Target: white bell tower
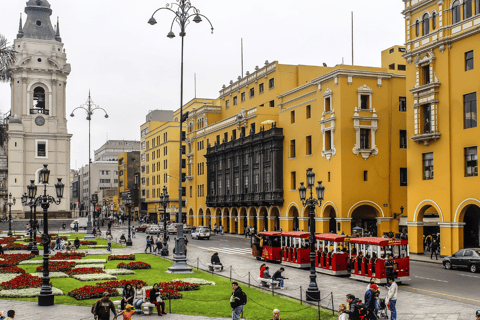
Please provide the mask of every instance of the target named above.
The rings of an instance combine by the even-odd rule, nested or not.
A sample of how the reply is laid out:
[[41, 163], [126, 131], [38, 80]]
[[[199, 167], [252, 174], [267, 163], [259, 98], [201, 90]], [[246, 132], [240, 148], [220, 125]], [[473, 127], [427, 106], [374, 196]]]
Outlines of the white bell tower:
[[[59, 217], [70, 217], [70, 183], [69, 179], [70, 165], [70, 145], [71, 135], [67, 131], [66, 108], [66, 88], [67, 78], [71, 70], [67, 60], [60, 34], [60, 30], [58, 20], [55, 31], [50, 20], [52, 12], [48, 0], [28, 0], [25, 10], [27, 19], [23, 28], [21, 17], [17, 38], [14, 42], [14, 47], [17, 52], [17, 61], [10, 69], [12, 73], [11, 89], [12, 95], [11, 104], [11, 111], [8, 130], [8, 190], [17, 200], [15, 206], [12, 206], [12, 214], [23, 218], [23, 211], [29, 216], [30, 209], [21, 206], [20, 196], [25, 193], [30, 180], [34, 180], [38, 187], [37, 195], [43, 192], [43, 186], [39, 182], [39, 172], [46, 163], [51, 172], [46, 194], [56, 197], [54, 185], [60, 177], [65, 185], [64, 196], [60, 205], [51, 205], [49, 209], [50, 216]], [[40, 207], [36, 212], [42, 212]]]

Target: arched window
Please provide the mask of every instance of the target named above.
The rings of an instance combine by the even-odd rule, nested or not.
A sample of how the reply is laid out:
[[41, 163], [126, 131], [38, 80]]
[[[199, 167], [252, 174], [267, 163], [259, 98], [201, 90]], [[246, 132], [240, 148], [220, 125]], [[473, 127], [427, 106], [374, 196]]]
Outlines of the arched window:
[[429, 18], [428, 14], [423, 15], [422, 26], [423, 31], [422, 35], [426, 35], [429, 34]]
[[432, 19], [431, 17], [432, 21], [432, 30], [435, 30], [436, 28], [436, 17], [437, 15], [434, 11], [432, 14]]
[[419, 35], [419, 31], [420, 27], [419, 25], [419, 21], [418, 20], [415, 22], [416, 34], [417, 38]]
[[468, 19], [469, 18], [473, 15], [472, 10], [473, 12], [472, 1], [473, 0], [465, 0], [464, 3], [464, 19]]
[[41, 87], [37, 87], [34, 89], [33, 98], [33, 107], [36, 108], [41, 109], [45, 109], [45, 90]]
[[457, 23], [461, 21], [460, 8], [460, 6], [459, 1], [455, 1], [452, 7], [452, 22], [453, 24]]

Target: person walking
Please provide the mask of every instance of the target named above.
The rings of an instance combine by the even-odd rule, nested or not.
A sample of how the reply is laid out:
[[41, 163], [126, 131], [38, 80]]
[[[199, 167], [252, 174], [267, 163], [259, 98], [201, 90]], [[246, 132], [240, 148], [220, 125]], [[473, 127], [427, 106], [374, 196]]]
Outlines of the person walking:
[[150, 250], [150, 254], [152, 251], [152, 249], [150, 236], [147, 236], [146, 241], [146, 245], [145, 252], [146, 254], [148, 247]]
[[341, 314], [346, 314], [348, 315], [350, 320], [360, 320], [360, 314], [357, 306], [360, 301], [360, 300], [355, 297], [354, 295], [350, 294], [348, 294], [346, 300], [349, 305], [349, 310], [343, 310]]
[[135, 310], [134, 310], [132, 305], [128, 304], [125, 309], [126, 310], [122, 310], [118, 315], [118, 316], [122, 315], [123, 316], [123, 320], [131, 320], [132, 315], [135, 313]]
[[279, 281], [280, 285], [280, 286], [283, 290], [284, 286], [284, 279], [289, 279], [284, 277], [283, 277], [282, 273], [285, 269], [282, 267], [274, 273], [272, 277], [273, 280], [278, 281]]
[[431, 249], [431, 259], [433, 259], [433, 258], [434, 253], [437, 261], [438, 259], [438, 244], [437, 240], [435, 240], [432, 242]]
[[107, 251], [111, 252], [111, 249], [113, 237], [111, 233], [109, 232], [107, 235], [107, 245], [108, 243]]
[[397, 316], [396, 307], [397, 300], [398, 286], [393, 278], [388, 279], [390, 286], [388, 290], [387, 296], [388, 304], [390, 305], [391, 319], [392, 320], [397, 320]]
[[371, 285], [369, 289], [369, 290], [366, 291], [364, 299], [365, 303], [365, 306], [367, 310], [367, 315], [366, 319], [371, 320], [376, 320], [375, 311], [375, 295], [374, 291], [375, 291], [374, 285]]
[[243, 311], [243, 306], [245, 302], [244, 299], [244, 294], [241, 288], [242, 287], [239, 287], [237, 282], [233, 282], [232, 287], [233, 291], [230, 299], [230, 303], [232, 310], [232, 320], [241, 320], [240, 316]]
[[154, 252], [157, 252], [155, 253], [160, 254], [163, 247], [163, 245], [159, 234], [158, 236], [157, 234], [157, 238], [155, 240], [155, 245]]
[[247, 227], [245, 229], [245, 237], [246, 239], [249, 233], [249, 227], [247, 224]]
[[393, 258], [391, 254], [388, 254], [387, 259], [387, 260], [385, 263], [385, 267], [387, 279], [387, 283], [388, 283], [388, 279], [393, 279], [394, 277], [394, 265]]
[[214, 225], [214, 232], [217, 236], [218, 232], [218, 227], [216, 223]]
[[136, 229], [133, 225], [132, 227], [132, 237], [135, 238], [135, 235]]
[[55, 244], [54, 251], [56, 250], [60, 250], [60, 238], [58, 235], [55, 240]]
[[92, 306], [92, 310], [94, 315], [95, 320], [109, 320], [110, 318], [110, 312], [111, 310], [114, 315], [114, 319], [117, 319], [117, 315], [115, 310], [115, 306], [113, 302], [109, 299], [111, 294], [107, 292], [103, 292], [103, 297], [99, 300]]
[[74, 246], [76, 250], [78, 250], [80, 246], [80, 241], [77, 236], [76, 239], [74, 241]]

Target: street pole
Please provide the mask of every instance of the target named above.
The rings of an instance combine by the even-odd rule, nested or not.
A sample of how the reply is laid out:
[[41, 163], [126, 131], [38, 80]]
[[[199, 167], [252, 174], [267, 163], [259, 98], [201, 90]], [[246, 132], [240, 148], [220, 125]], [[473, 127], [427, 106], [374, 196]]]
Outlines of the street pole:
[[15, 204], [15, 198], [14, 196], [12, 200], [12, 194], [10, 193], [8, 197], [9, 198], [9, 202], [7, 204], [9, 207], [9, 230], [7, 234], [8, 236], [12, 236], [13, 235], [12, 230], [11, 223], [12, 219], [11, 212], [11, 206]]
[[[127, 206], [128, 210], [128, 238], [126, 242], [126, 246], [132, 246], [131, 231], [131, 206], [129, 205]], [[128, 201], [127, 199], [126, 201]]]
[[87, 114], [89, 138], [89, 151], [88, 156], [89, 160], [88, 169], [88, 190], [87, 223], [87, 233], [84, 239], [90, 240], [95, 239], [95, 236], [93, 235], [91, 213], [90, 215], [91, 198], [90, 200], [91, 194], [91, 161], [92, 163], [91, 156], [91, 119], [93, 114], [95, 110], [101, 110], [105, 112], [105, 118], [109, 117], [106, 111], [102, 108], [97, 105], [96, 106], [91, 98], [90, 90], [89, 95], [86, 104], [76, 108], [73, 110], [70, 116], [74, 118], [74, 113], [77, 109], [81, 109], [85, 110]]
[[39, 250], [37, 246], [36, 235], [37, 237], [37, 229], [38, 223], [36, 215], [36, 207], [37, 207], [34, 202], [31, 202], [31, 209], [33, 206], [34, 218], [34, 227], [33, 234], [34, 232], [33, 240], [33, 244], [31, 252], [32, 253], [36, 255], [39, 255]]

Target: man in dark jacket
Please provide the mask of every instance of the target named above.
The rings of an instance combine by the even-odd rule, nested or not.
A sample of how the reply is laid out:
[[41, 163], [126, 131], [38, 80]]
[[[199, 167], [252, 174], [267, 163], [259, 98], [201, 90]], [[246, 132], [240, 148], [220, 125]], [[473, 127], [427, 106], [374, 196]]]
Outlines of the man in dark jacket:
[[346, 301], [347, 301], [350, 307], [349, 310], [342, 311], [345, 313], [349, 315], [349, 319], [352, 320], [360, 320], [360, 317], [359, 312], [357, 306], [360, 301], [359, 299], [355, 298], [355, 296], [350, 294], [348, 294], [347, 297]]
[[211, 260], [211, 264], [214, 265], [219, 265], [221, 266], [221, 270], [223, 270], [223, 266], [222, 263], [221, 263], [217, 252], [216, 252], [212, 255]]
[[437, 240], [434, 240], [431, 246], [431, 259], [433, 259], [433, 254], [435, 254], [436, 258], [437, 261], [438, 259], [438, 252], [437, 254], [438, 248], [438, 244]]
[[241, 320], [240, 316], [243, 311], [244, 295], [244, 294], [241, 288], [239, 287], [237, 282], [233, 282], [232, 285], [233, 292], [231, 297], [230, 299], [230, 303], [232, 310], [232, 319], [235, 320]]
[[372, 320], [376, 320], [375, 311], [375, 296], [374, 291], [375, 291], [374, 287], [371, 286], [369, 290], [366, 291], [365, 296], [365, 305], [368, 313], [367, 315], [367, 319]]
[[108, 292], [104, 292], [102, 299], [99, 300], [95, 303], [94, 308], [94, 316], [96, 320], [109, 320], [110, 318], [110, 311], [112, 311], [114, 315], [114, 319], [117, 319], [117, 317], [114, 303], [108, 298], [110, 298], [110, 294]]

